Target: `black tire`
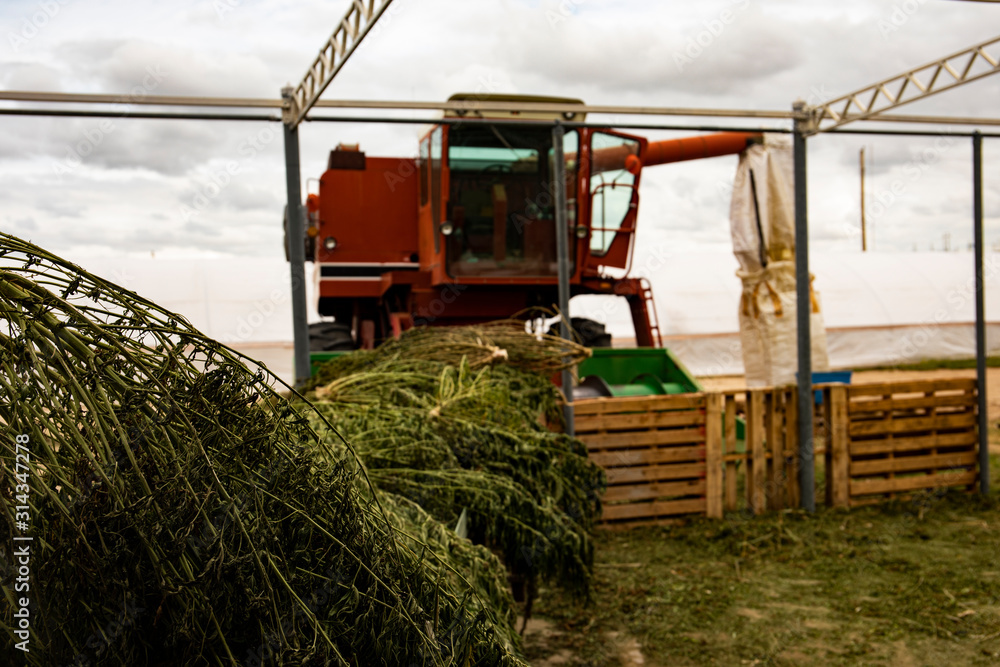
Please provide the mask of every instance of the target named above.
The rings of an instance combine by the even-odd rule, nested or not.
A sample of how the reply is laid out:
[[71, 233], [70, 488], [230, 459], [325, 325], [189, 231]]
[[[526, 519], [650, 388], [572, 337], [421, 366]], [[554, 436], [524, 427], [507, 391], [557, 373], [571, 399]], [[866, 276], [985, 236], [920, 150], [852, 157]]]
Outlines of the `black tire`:
[[309, 325], [310, 351], [330, 351], [351, 350], [356, 349], [350, 326], [335, 322], [321, 322]]
[[[608, 348], [612, 346], [612, 338], [610, 334], [606, 332], [605, 325], [587, 318], [575, 317], [571, 318], [570, 325], [573, 332], [573, 336], [575, 340], [586, 347], [593, 348]], [[559, 328], [558, 324], [550, 328], [549, 334], [559, 336]]]

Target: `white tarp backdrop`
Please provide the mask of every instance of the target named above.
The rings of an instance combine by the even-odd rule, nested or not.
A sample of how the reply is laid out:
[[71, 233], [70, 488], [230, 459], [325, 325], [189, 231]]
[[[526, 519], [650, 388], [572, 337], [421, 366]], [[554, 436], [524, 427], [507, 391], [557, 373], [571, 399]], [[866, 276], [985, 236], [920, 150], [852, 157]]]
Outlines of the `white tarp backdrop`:
[[[831, 369], [845, 369], [910, 362], [922, 359], [971, 357], [975, 354], [973, 258], [970, 252], [859, 253], [813, 254], [809, 260], [816, 290], [821, 293]], [[713, 252], [683, 252], [667, 258], [651, 279], [666, 345], [697, 375], [743, 374], [738, 315], [742, 284], [736, 276], [739, 265], [732, 253], [720, 250]], [[1000, 253], [985, 253], [984, 266], [988, 350], [1000, 354]], [[606, 322], [615, 337], [632, 337], [627, 307], [598, 300], [605, 297], [577, 297], [573, 303], [572, 313]]]
[[[971, 357], [974, 353], [973, 257], [970, 252], [815, 254], [810, 258], [817, 291], [822, 293], [831, 368], [846, 368], [892, 364], [924, 358]], [[280, 259], [233, 258], [181, 260], [106, 258], [77, 260], [87, 269], [128, 288], [182, 315], [203, 332], [258, 358], [287, 380], [292, 376], [292, 336], [288, 265]], [[650, 277], [665, 342], [694, 373], [701, 375], [741, 374], [743, 370], [738, 317], [741, 292], [737, 260], [729, 249], [707, 252], [685, 252], [667, 256]], [[607, 324], [614, 337], [627, 344], [634, 334], [626, 302], [613, 297], [576, 297], [571, 303], [572, 315], [590, 317]], [[985, 261], [988, 343], [991, 353], [1000, 353], [1000, 253], [986, 253]]]

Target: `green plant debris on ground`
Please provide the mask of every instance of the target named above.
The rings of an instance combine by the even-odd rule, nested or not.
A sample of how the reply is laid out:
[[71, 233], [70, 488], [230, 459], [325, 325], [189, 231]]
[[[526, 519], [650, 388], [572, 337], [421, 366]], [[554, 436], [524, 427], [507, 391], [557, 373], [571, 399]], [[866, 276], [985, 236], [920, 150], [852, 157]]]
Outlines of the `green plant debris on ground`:
[[[542, 589], [535, 612], [549, 624], [544, 636], [527, 634], [526, 654], [533, 665], [619, 666], [728, 665], [1000, 665], [1000, 500], [959, 493], [926, 493], [910, 500], [847, 511], [823, 508], [811, 516], [795, 510], [753, 518], [734, 514], [720, 521], [692, 520], [681, 525], [599, 533], [596, 549], [594, 603], [587, 607], [574, 606], [556, 591]], [[621, 637], [635, 638], [645, 662], [631, 662], [621, 648]]]

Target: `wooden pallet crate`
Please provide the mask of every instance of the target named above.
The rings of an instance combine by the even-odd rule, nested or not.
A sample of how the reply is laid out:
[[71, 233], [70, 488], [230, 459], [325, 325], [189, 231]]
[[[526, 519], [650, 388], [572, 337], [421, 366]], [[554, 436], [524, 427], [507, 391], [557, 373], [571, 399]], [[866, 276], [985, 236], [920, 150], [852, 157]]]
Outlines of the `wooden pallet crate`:
[[978, 444], [976, 380], [955, 379], [860, 385], [830, 389], [831, 429], [832, 503], [836, 506], [856, 506], [909, 495], [923, 490], [956, 487], [972, 489], [978, 478], [977, 460]]
[[[720, 442], [721, 438], [721, 395], [686, 394], [668, 396], [590, 399], [574, 402], [576, 436], [587, 446], [591, 459], [605, 469], [609, 486], [603, 498], [603, 523], [609, 526], [667, 522], [679, 516], [694, 514], [722, 515], [721, 449], [717, 447], [710, 461], [706, 449], [706, 441]], [[709, 468], [717, 470], [718, 474], [708, 475]]]

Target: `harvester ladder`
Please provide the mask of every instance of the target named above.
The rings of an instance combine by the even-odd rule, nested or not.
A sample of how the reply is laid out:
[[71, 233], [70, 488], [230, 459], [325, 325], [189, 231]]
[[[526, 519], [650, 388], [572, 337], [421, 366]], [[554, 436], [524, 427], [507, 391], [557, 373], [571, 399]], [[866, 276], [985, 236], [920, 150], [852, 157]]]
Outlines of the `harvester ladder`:
[[640, 296], [643, 300], [648, 320], [650, 324], [650, 331], [654, 336], [657, 343], [658, 347], [663, 348], [663, 342], [661, 333], [651, 285], [647, 278], [642, 277], [639, 279], [640, 291]]

